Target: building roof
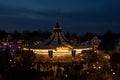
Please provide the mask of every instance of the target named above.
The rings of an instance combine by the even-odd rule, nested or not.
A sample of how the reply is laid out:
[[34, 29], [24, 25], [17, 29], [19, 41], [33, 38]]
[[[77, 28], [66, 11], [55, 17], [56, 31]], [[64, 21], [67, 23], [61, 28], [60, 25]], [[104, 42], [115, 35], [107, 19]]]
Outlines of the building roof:
[[73, 48], [73, 46], [71, 44], [64, 35], [61, 30], [61, 27], [59, 25], [58, 18], [56, 21], [56, 25], [53, 29], [54, 31], [50, 37], [42, 43], [40, 44], [34, 45], [33, 48], [51, 48], [54, 49], [52, 48], [62, 47], [63, 46], [64, 47]]

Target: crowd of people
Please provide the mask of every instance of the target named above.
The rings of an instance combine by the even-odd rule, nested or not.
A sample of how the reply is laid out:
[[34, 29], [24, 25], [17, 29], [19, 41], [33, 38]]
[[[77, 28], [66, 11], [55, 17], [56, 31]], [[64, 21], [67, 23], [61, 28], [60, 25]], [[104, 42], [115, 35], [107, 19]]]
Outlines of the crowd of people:
[[87, 63], [79, 63], [75, 62], [71, 63], [64, 63], [56, 62], [54, 63], [50, 62], [42, 63], [42, 62], [37, 66], [37, 70], [41, 72], [44, 72], [42, 76], [37, 78], [37, 80], [113, 80], [113, 77], [114, 79], [115, 80], [119, 80], [117, 79], [115, 79], [117, 77], [118, 77], [117, 74], [117, 73], [110, 71], [111, 69], [106, 70], [102, 68], [98, 70], [97, 70], [93, 68], [86, 68], [85, 70], [85, 67], [83, 65]]

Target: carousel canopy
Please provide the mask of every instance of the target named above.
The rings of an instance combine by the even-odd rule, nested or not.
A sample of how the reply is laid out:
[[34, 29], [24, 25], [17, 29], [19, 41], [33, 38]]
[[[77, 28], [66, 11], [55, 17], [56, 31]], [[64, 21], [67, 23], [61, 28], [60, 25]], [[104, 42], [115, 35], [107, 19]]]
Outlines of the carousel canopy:
[[46, 49], [51, 49], [59, 47], [62, 47], [73, 48], [73, 46], [71, 44], [63, 34], [60, 26], [59, 27], [58, 18], [56, 21], [56, 25], [53, 29], [54, 31], [50, 37], [46, 40], [40, 44], [34, 45], [33, 48], [41, 49], [42, 48], [46, 48], [44, 49], [48, 48]]

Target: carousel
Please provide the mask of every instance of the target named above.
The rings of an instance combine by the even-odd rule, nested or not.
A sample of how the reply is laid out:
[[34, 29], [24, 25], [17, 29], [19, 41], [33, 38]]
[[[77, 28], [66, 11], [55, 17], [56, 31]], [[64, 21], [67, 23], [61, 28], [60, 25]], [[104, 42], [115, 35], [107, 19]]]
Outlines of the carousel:
[[[57, 59], [61, 60], [60, 59], [65, 61], [64, 59], [70, 60], [68, 59], [66, 58], [70, 58], [71, 61], [72, 58], [78, 55], [80, 55], [83, 50], [88, 50], [93, 49], [88, 45], [90, 44], [84, 44], [86, 45], [80, 44], [76, 45], [76, 46], [71, 43], [70, 42], [64, 35], [62, 32], [62, 29], [59, 25], [58, 18], [56, 21], [56, 25], [53, 29], [53, 33], [52, 34], [48, 39], [41, 43], [33, 45], [31, 49], [37, 56], [40, 56], [44, 57], [45, 59], [47, 58], [51, 58], [57, 60], [55, 59], [59, 60]], [[26, 49], [25, 47], [24, 50]], [[41, 57], [37, 57], [39, 58]]]

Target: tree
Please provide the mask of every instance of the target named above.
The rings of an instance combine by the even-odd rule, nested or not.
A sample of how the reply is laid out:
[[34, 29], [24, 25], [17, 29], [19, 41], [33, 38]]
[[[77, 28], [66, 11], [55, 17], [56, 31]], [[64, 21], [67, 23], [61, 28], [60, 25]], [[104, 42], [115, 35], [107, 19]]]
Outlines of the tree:
[[118, 36], [115, 34], [111, 32], [109, 32], [105, 33], [105, 34], [101, 36], [101, 42], [99, 46], [99, 49], [107, 51], [112, 50], [114, 50], [115, 46], [117, 42]]
[[120, 53], [113, 53], [111, 56], [110, 63], [111, 61], [111, 66], [113, 67], [117, 67], [117, 64], [120, 64]]
[[72, 39], [71, 38], [71, 36], [69, 32], [66, 32], [65, 35], [68, 40]]
[[7, 47], [4, 52], [3, 50], [0, 55], [0, 68], [4, 69], [8, 69], [10, 66], [9, 61], [11, 57], [10, 54], [10, 49], [7, 45]]
[[90, 63], [91, 64], [92, 64], [98, 61], [99, 60], [97, 54], [93, 52], [95, 51], [91, 50], [88, 50], [90, 51], [86, 51], [84, 52], [84, 56], [83, 56], [86, 62]]
[[23, 39], [22, 33], [17, 32], [13, 32], [12, 34], [12, 38], [15, 40], [18, 40]]
[[5, 31], [1, 30], [0, 31], [0, 39], [2, 39], [6, 37], [7, 35], [7, 33]]
[[47, 32], [43, 32], [42, 35], [43, 40], [44, 40], [48, 39], [51, 35], [52, 33], [49, 31], [45, 31]]
[[81, 40], [81, 42], [83, 42], [91, 40], [95, 35], [93, 33], [87, 32], [86, 34], [78, 38], [82, 39]]

